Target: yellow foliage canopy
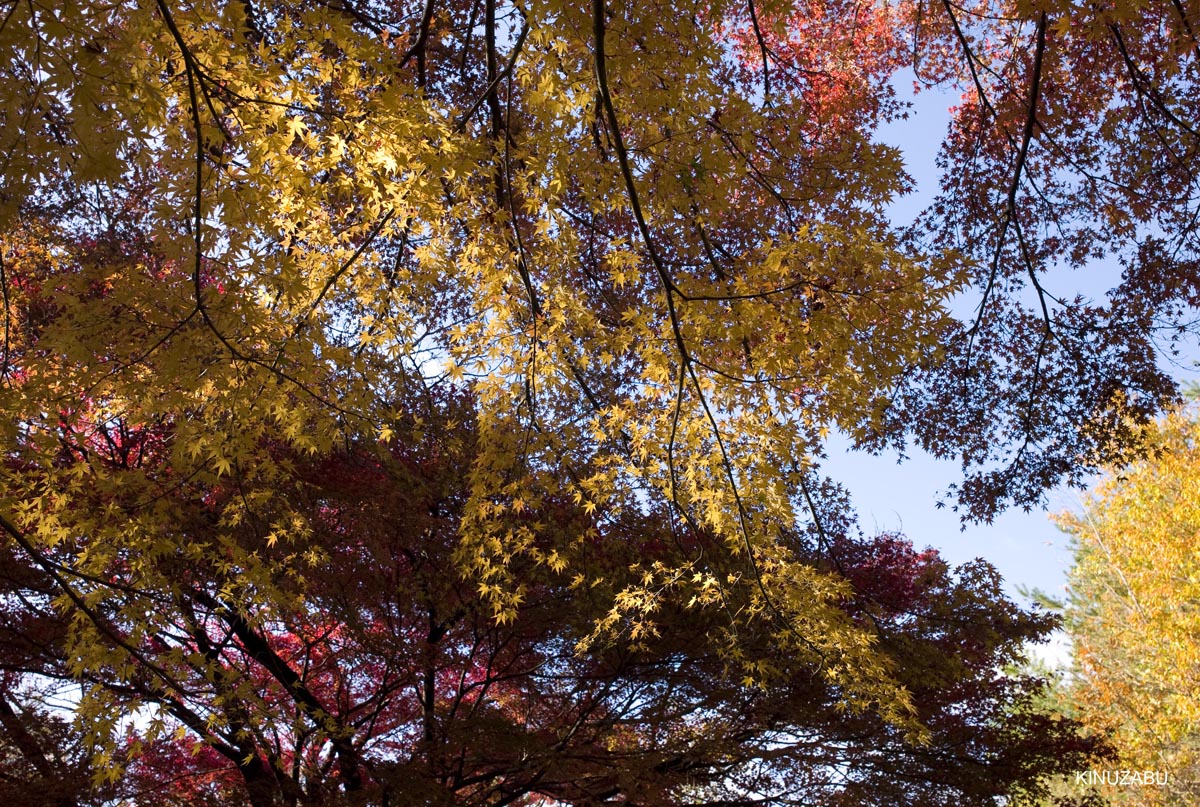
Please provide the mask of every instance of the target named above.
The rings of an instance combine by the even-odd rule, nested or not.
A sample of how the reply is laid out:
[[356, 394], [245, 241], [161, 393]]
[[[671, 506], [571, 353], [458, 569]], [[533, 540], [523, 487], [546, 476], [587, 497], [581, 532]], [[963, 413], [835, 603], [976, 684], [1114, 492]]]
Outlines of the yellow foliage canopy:
[[1156, 456], [1107, 479], [1089, 496], [1081, 513], [1061, 516], [1059, 523], [1074, 537], [1077, 562], [1070, 575], [1070, 598], [1066, 615], [1080, 669], [1070, 693], [1083, 719], [1098, 729], [1112, 732], [1121, 768], [1164, 772], [1171, 778], [1168, 787], [1113, 788], [1121, 803], [1187, 805], [1200, 797], [1200, 551], [1200, 426], [1191, 412], [1172, 415], [1149, 431]]
[[[185, 598], [174, 570], [203, 562], [218, 571], [213, 599], [262, 621], [322, 559], [303, 545], [313, 526], [291, 504], [294, 459], [397, 439], [413, 399], [469, 388], [478, 435], [454, 558], [501, 624], [511, 624], [528, 590], [516, 569], [529, 562], [582, 585], [598, 582], [578, 551], [595, 534], [581, 527], [548, 545], [531, 518], [551, 498], [572, 502], [603, 527], [630, 513], [660, 514], [678, 545], [697, 548], [680, 563], [634, 562], [612, 581], [581, 645], [647, 642], [667, 605], [719, 614], [730, 669], [750, 687], [765, 683], [772, 669], [741, 653], [739, 630], [769, 630], [777, 647], [815, 668], [849, 708], [874, 711], [917, 738], [924, 733], [872, 626], [847, 614], [848, 581], [796, 551], [805, 540], [823, 552], [852, 527], [845, 498], [814, 471], [828, 434], [839, 429], [864, 448], [903, 447], [907, 437], [978, 472], [965, 493], [984, 516], [1003, 501], [1031, 502], [1101, 445], [1124, 457], [1127, 435], [1113, 405], [1127, 389], [1147, 417], [1171, 394], [1148, 350], [1129, 355], [1190, 292], [1172, 270], [1192, 247], [1145, 249], [1136, 282], [1113, 312], [1053, 300], [1038, 281], [1057, 256], [1107, 254], [1106, 228], [1084, 226], [1063, 244], [1046, 235], [1109, 212], [1112, 187], [1143, 198], [1190, 200], [1193, 129], [1174, 112], [1191, 79], [1164, 68], [1156, 85], [1136, 61], [1164, 56], [1183, 66], [1192, 24], [1147, 23], [1134, 37], [1101, 10], [980, 3], [967, 24], [953, 3], [932, 16], [924, 3], [592, 1], [152, 0], [106, 3], [0, 2], [0, 287], [3, 291], [0, 421], [4, 455], [0, 510], [8, 540], [60, 586], [60, 607], [75, 615], [70, 656], [75, 674], [147, 675], [170, 691], [182, 650], [147, 654], [169, 604]], [[949, 142], [953, 166], [927, 249], [888, 222], [884, 207], [910, 186], [898, 150], [873, 138], [878, 125], [902, 114], [889, 81], [901, 64], [963, 79], [971, 90]], [[182, 529], [181, 501], [231, 485], [199, 541]], [[1130, 229], [1196, 221], [1188, 200], [1173, 208], [1140, 203]], [[970, 328], [950, 317], [947, 302], [975, 280], [985, 290]], [[1152, 137], [1126, 137], [1150, 90], [1156, 102]], [[1140, 100], [1113, 98], [1112, 65], [1131, 72]], [[1061, 87], [1090, 76], [1089, 105], [1067, 108]], [[1134, 167], [1097, 191], [1091, 160]], [[115, 598], [114, 569], [127, 584], [116, 616], [101, 618], [95, 606]], [[1049, 131], [1086, 142], [1063, 164]], [[1045, 187], [1069, 169], [1087, 175], [1086, 187]], [[1111, 29], [1125, 59], [1094, 54]], [[1041, 313], [1016, 302], [1029, 277]], [[978, 241], [990, 255], [961, 255], [951, 245]], [[98, 691], [83, 716], [113, 713]], [[1122, 160], [1127, 142], [1142, 142], [1137, 161]], [[232, 538], [249, 524], [254, 544]]]
[[[735, 564], [733, 574], [701, 555], [686, 568], [639, 566], [617, 590], [592, 640], [650, 636], [663, 599], [732, 612], [730, 662], [737, 662], [736, 622], [776, 621], [779, 643], [819, 665], [852, 704], [910, 722], [909, 701], [865, 630], [838, 609], [844, 583], [795, 559], [779, 534], [813, 527], [810, 465], [830, 429], [872, 435], [905, 369], [933, 360], [952, 323], [943, 304], [963, 284], [964, 272], [952, 259], [924, 259], [888, 227], [881, 207], [906, 186], [897, 150], [869, 140], [884, 107], [850, 102], [801, 69], [777, 76], [769, 91], [736, 43], [750, 28], [742, 4], [494, 4], [402, 7], [163, 0], [122, 4], [11, 4], [0, 28], [0, 49], [12, 64], [0, 89], [4, 168], [0, 215], [9, 310], [1, 412], [8, 461], [2, 505], [10, 538], [37, 559], [52, 549], [71, 559], [64, 602], [84, 614], [114, 563], [136, 569], [142, 587], [172, 596], [171, 563], [218, 556], [229, 574], [222, 593], [252, 609], [284, 596], [264, 555], [304, 534], [303, 518], [284, 509], [262, 525], [262, 553], [218, 537], [212, 546], [182, 541], [169, 491], [235, 480], [242, 492], [219, 516], [230, 531], [265, 512], [289, 476], [269, 445], [320, 455], [344, 439], [391, 439], [406, 395], [448, 384], [469, 385], [477, 403], [479, 443], [457, 559], [503, 622], [513, 619], [524, 588], [509, 570], [526, 556], [569, 576], [567, 547], [539, 547], [522, 513], [563, 492], [601, 519], [665, 499], [675, 528]], [[81, 618], [76, 644], [78, 672], [130, 662], [123, 646], [156, 631], [156, 614], [138, 601], [123, 614], [127, 640]], [[897, 43], [880, 41], [877, 64], [841, 66], [860, 88], [883, 92]], [[156, 436], [134, 463], [122, 454], [121, 430]]]

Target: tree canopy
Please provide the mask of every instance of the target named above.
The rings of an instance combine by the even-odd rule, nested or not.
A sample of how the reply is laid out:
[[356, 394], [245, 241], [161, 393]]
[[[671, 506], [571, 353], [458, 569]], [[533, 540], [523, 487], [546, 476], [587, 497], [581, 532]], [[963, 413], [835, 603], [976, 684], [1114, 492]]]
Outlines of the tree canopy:
[[1123, 768], [1156, 772], [1151, 787], [1108, 788], [1120, 803], [1185, 805], [1195, 801], [1200, 760], [1200, 715], [1196, 714], [1200, 685], [1200, 650], [1197, 646], [1196, 615], [1200, 561], [1195, 541], [1200, 519], [1196, 494], [1198, 451], [1196, 414], [1184, 411], [1171, 416], [1152, 428], [1152, 442], [1161, 453], [1105, 481], [1088, 499], [1081, 513], [1065, 515], [1059, 520], [1075, 541], [1076, 563], [1070, 574], [1070, 593], [1063, 612], [1072, 637], [1078, 669], [1068, 691], [1070, 705], [1093, 730], [1109, 732]]
[[[384, 454], [357, 443], [315, 459], [295, 456], [276, 502], [305, 517], [305, 532], [267, 548], [255, 523], [277, 514], [264, 507], [238, 525], [220, 525], [220, 512], [243, 493], [235, 480], [209, 486], [186, 483], [172, 494], [174, 542], [190, 551], [156, 557], [152, 567], [172, 583], [147, 582], [146, 564], [111, 564], [81, 627], [45, 602], [80, 548], [67, 544], [43, 553], [38, 571], [15, 549], [5, 557], [8, 636], [0, 666], [54, 681], [84, 680], [93, 738], [0, 734], [18, 750], [7, 773], [26, 791], [45, 779], [58, 783], [43, 803], [80, 805], [123, 796], [140, 805], [531, 804], [994, 804], [998, 797], [1037, 788], [1039, 775], [1064, 774], [1086, 765], [1097, 745], [1078, 736], [1076, 724], [1032, 708], [1043, 682], [1000, 672], [1055, 624], [1051, 615], [1025, 613], [1004, 598], [997, 573], [981, 560], [952, 571], [931, 549], [920, 553], [899, 536], [843, 537], [824, 549], [799, 534], [787, 540], [796, 558], [845, 579], [838, 607], [825, 616], [850, 636], [869, 626], [880, 674], [904, 689], [914, 719], [906, 725], [874, 710], [847, 710], [847, 689], [820, 666], [830, 662], [779, 644], [770, 621], [747, 622], [726, 610], [660, 599], [653, 630], [578, 652], [632, 576], [660, 567], [682, 567], [701, 545], [673, 540], [662, 513], [632, 513], [603, 521], [568, 499], [551, 497], [520, 515], [541, 550], [557, 549], [575, 577], [527, 560], [513, 561], [526, 592], [510, 620], [498, 622], [473, 580], [457, 575], [454, 559], [468, 496], [460, 471], [477, 451], [468, 396], [458, 396], [407, 418]], [[58, 780], [59, 765], [36, 765], [88, 744], [98, 742], [111, 779], [99, 792], [88, 788], [86, 759], [73, 758], [82, 778]], [[121, 727], [104, 721], [105, 711], [143, 714], [140, 726]], [[8, 690], [0, 703], [25, 707], [25, 727], [40, 714]], [[80, 667], [78, 658], [109, 648], [109, 665]], [[746, 581], [724, 584], [726, 602], [748, 598]]]
[[[968, 518], [1038, 501], [1047, 487], [1136, 454], [1138, 429], [1176, 395], [1155, 348], [1184, 334], [1196, 293], [1195, 4], [737, 2], [257, 1], [8, 3], [0, 3], [0, 283], [4, 296], [0, 428], [5, 452], [0, 520], [18, 583], [9, 596], [60, 632], [53, 656], [87, 689], [79, 710], [101, 763], [116, 759], [115, 724], [140, 703], [189, 730], [279, 798], [281, 746], [324, 749], [298, 781], [356, 792], [381, 781], [355, 716], [395, 706], [367, 658], [391, 659], [368, 629], [371, 600], [340, 603], [322, 587], [342, 562], [361, 580], [378, 573], [376, 550], [404, 556], [401, 590], [430, 586], [432, 626], [448, 615], [515, 652], [546, 653], [564, 672], [556, 694], [531, 679], [503, 698], [586, 700], [610, 675], [614, 646], [697, 676], [685, 685], [727, 707], [752, 691], [809, 686], [778, 705], [806, 716], [749, 712], [759, 732], [776, 720], [821, 733], [829, 754], [853, 746], [855, 719], [925, 749], [943, 732], [912, 671], [930, 627], [853, 606], [866, 584], [837, 553], [863, 550], [843, 490], [819, 471], [824, 442], [837, 429], [867, 451], [916, 445], [964, 464], [957, 502]], [[906, 113], [892, 86], [900, 71], [964, 93], [942, 150], [943, 194], [912, 228], [889, 222], [884, 206], [911, 188], [899, 150], [878, 140], [877, 127]], [[434, 433], [471, 444], [454, 467], [451, 515], [415, 512], [400, 546], [377, 548], [370, 506], [429, 498], [419, 473], [378, 489], [339, 530], [328, 521], [350, 505], [335, 480], [356, 466], [365, 485]], [[1009, 610], [979, 567], [953, 579], [897, 545], [888, 563], [917, 568], [995, 634], [977, 647], [965, 633], [945, 633], [946, 681], [977, 677], [1043, 624]], [[735, 768], [778, 741], [727, 727], [756, 751], [674, 772], [670, 753], [646, 786], [679, 797], [678, 782], [737, 783]], [[1062, 276], [1119, 261], [1124, 278], [1105, 300], [1061, 294]], [[951, 687], [949, 712], [1004, 728], [1004, 683], [981, 700]], [[726, 714], [717, 706], [659, 702], [653, 708], [680, 709], [671, 742]], [[605, 755], [655, 734], [636, 724], [593, 728]], [[254, 736], [289, 711], [309, 735]], [[846, 772], [839, 799], [857, 782], [843, 763], [828, 758], [796, 769]], [[595, 802], [604, 788], [576, 797], [545, 785], [544, 798]], [[687, 639], [698, 658], [672, 657], [663, 643]], [[342, 640], [363, 654], [322, 662]], [[437, 713], [454, 686], [433, 676]], [[969, 318], [951, 314], [966, 294], [978, 302]], [[918, 596], [894, 568], [899, 594]]]

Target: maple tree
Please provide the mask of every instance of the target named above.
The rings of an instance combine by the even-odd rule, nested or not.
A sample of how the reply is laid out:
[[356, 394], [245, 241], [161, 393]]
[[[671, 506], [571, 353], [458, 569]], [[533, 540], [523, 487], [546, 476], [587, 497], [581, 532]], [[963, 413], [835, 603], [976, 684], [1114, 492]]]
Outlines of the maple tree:
[[[833, 429], [867, 450], [918, 444], [965, 464], [959, 500], [968, 515], [987, 517], [1005, 503], [1032, 504], [1050, 484], [1133, 454], [1137, 431], [1175, 392], [1154, 362], [1156, 331], [1181, 325], [1194, 298], [1193, 132], [1181, 103], [1194, 85], [1194, 11], [1181, 2], [1119, 5], [768, 3], [560, 3], [157, 0], [143, 3], [0, 3], [0, 289], [3, 293], [0, 426], [5, 451], [0, 511], [6, 545], [47, 578], [66, 621], [64, 658], [69, 676], [94, 683], [78, 709], [102, 773], [119, 754], [112, 727], [134, 704], [106, 682], [124, 681], [156, 703], [199, 675], [227, 737], [190, 725], [214, 749], [248, 743], [239, 774], [272, 788], [270, 755], [247, 733], [290, 708], [312, 716], [315, 702], [221, 690], [228, 664], [254, 682], [289, 674], [254, 642], [301, 641], [327, 624], [273, 626], [272, 615], [296, 614], [328, 554], [321, 510], [296, 492], [302, 466], [413, 441], [414, 400], [469, 386], [473, 446], [441, 572], [497, 631], [517, 630], [547, 587], [598, 585], [570, 625], [580, 659], [618, 644], [648, 653], [672, 628], [687, 636], [695, 621], [714, 621], [726, 683], [776, 688], [794, 665], [813, 667], [847, 713], [918, 741], [932, 732], [918, 686], [874, 619], [853, 617], [846, 570], [822, 561], [849, 529], [817, 462]], [[875, 128], [903, 113], [890, 83], [902, 67], [967, 90], [947, 142], [945, 194], [917, 230], [899, 230], [883, 207], [910, 187], [898, 150], [876, 140]], [[1107, 305], [1057, 298], [1047, 289], [1051, 270], [1116, 256], [1127, 275]], [[355, 791], [370, 778], [344, 723], [317, 722], [338, 788]], [[656, 522], [684, 552], [633, 555], [638, 519]], [[221, 623], [250, 660], [182, 649]], [[577, 553], [596, 530], [610, 544], [607, 575]], [[977, 317], [959, 323], [949, 303], [972, 287], [981, 295]], [[571, 511], [560, 530], [539, 530], [534, 514]], [[209, 575], [188, 589], [188, 569]]]
[[[925, 8], [913, 32], [913, 66], [919, 79], [931, 84], [956, 71], [966, 87], [940, 155], [943, 190], [918, 225], [925, 237], [973, 256], [972, 278], [979, 293], [967, 325], [946, 346], [944, 361], [901, 392], [904, 415], [917, 416], [916, 438], [936, 454], [958, 452], [968, 473], [960, 492], [967, 514], [986, 517], [996, 498], [1029, 504], [1048, 486], [1064, 479], [1082, 485], [1098, 464], [1121, 465], [1136, 455], [1137, 428], [1178, 395], [1166, 366], [1186, 336], [1197, 299], [1197, 121], [1193, 107], [1198, 75], [1196, 32], [1200, 9], [1188, 2], [1106, 3], [946, 2]], [[1107, 294], [1097, 281], [1076, 280], [1103, 271]]]
[[[820, 669], [831, 661], [779, 647], [768, 623], [746, 629], [731, 612], [663, 602], [653, 629], [630, 641], [577, 652], [628, 578], [659, 564], [679, 564], [700, 546], [677, 541], [654, 512], [603, 520], [568, 500], [550, 498], [518, 515], [541, 548], [557, 547], [568, 567], [589, 572], [572, 580], [547, 564], [523, 563], [526, 593], [511, 620], [499, 623], [471, 580], [454, 573], [460, 522], [469, 499], [460, 471], [476, 451], [470, 395], [418, 399], [384, 451], [372, 442], [348, 445], [322, 458], [293, 457], [279, 442], [270, 447], [291, 469], [281, 500], [308, 516], [309, 530], [286, 543], [265, 548], [256, 521], [276, 515], [268, 508], [223, 531], [216, 520], [226, 501], [248, 494], [237, 477], [212, 485], [186, 481], [172, 492], [176, 551], [143, 564], [112, 563], [90, 598], [77, 578], [72, 589], [91, 604], [90, 636], [71, 635], [67, 616], [37, 605], [36, 591], [54, 592], [55, 584], [11, 552], [6, 591], [10, 653], [0, 668], [86, 684], [85, 714], [140, 712], [140, 726], [100, 739], [113, 772], [128, 754], [130, 771], [108, 787], [138, 804], [523, 804], [632, 802], [642, 804], [980, 804], [1038, 787], [1038, 777], [1079, 768], [1098, 750], [1072, 723], [1031, 707], [1045, 682], [1000, 672], [1055, 624], [1048, 614], [1022, 612], [1002, 595], [998, 574], [981, 560], [952, 571], [932, 549], [919, 552], [899, 536], [862, 537], [846, 531], [824, 547], [816, 535], [790, 535], [786, 545], [799, 561], [837, 571], [847, 582], [837, 606], [846, 620], [869, 629], [912, 700], [923, 738], [871, 711], [845, 711], [843, 693]], [[246, 596], [242, 565], [256, 553], [274, 564], [273, 596], [250, 611], [237, 606]], [[123, 648], [127, 663], [78, 673], [70, 659], [82, 647]], [[78, 565], [80, 547], [58, 546], [42, 557], [50, 570]], [[151, 565], [172, 581], [169, 589], [145, 586]], [[744, 582], [725, 587], [727, 602], [746, 597]], [[757, 683], [739, 673], [748, 658], [760, 669]], [[725, 639], [729, 630], [742, 631], [735, 646]]]
[[1157, 773], [1151, 787], [1109, 788], [1115, 802], [1134, 804], [1188, 804], [1196, 799], [1196, 772], [1200, 763], [1196, 741], [1197, 703], [1196, 585], [1199, 566], [1194, 542], [1200, 519], [1195, 495], [1197, 459], [1197, 422], [1193, 411], [1174, 414], [1153, 427], [1150, 439], [1161, 453], [1104, 481], [1088, 498], [1081, 512], [1061, 516], [1059, 522], [1075, 541], [1075, 559], [1064, 613], [1078, 668], [1068, 693], [1072, 708], [1094, 729], [1111, 733], [1123, 768]]

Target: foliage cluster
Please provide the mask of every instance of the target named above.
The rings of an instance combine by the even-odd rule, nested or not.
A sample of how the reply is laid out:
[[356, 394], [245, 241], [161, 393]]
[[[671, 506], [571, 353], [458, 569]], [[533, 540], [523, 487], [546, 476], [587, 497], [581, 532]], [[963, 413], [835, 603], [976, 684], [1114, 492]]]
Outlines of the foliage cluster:
[[[1138, 454], [1138, 428], [1176, 395], [1156, 361], [1156, 337], [1179, 338], [1197, 296], [1196, 2], [954, 2], [543, 0], [133, 0], [114, 2], [0, 1], [0, 474], [6, 607], [14, 627], [3, 690], [15, 776], [35, 779], [55, 763], [121, 786], [121, 771], [181, 766], [181, 743], [195, 749], [206, 799], [271, 804], [404, 801], [701, 803], [994, 800], [1085, 755], [1069, 723], [1046, 723], [1022, 707], [1038, 684], [998, 677], [994, 669], [1049, 623], [1006, 602], [984, 565], [951, 571], [892, 537], [860, 538], [844, 491], [818, 468], [828, 434], [839, 429], [865, 450], [917, 445], [964, 464], [957, 502], [968, 518], [1038, 501], [1048, 486]], [[913, 228], [895, 226], [883, 209], [909, 186], [898, 149], [877, 141], [877, 126], [905, 113], [891, 85], [900, 70], [965, 93], [943, 148], [943, 195]], [[79, 681], [83, 761], [51, 716], [24, 707], [20, 687], [39, 676]], [[1123, 280], [1104, 301], [1056, 293], [1057, 276], [1102, 260], [1121, 262]], [[966, 323], [951, 316], [950, 301], [973, 290], [979, 307]], [[150, 714], [145, 733], [121, 740], [129, 714]]]
[[1105, 788], [1114, 804], [1185, 805], [1200, 797], [1200, 649], [1197, 639], [1197, 605], [1200, 601], [1200, 549], [1196, 543], [1200, 525], [1200, 448], [1196, 413], [1185, 411], [1173, 414], [1150, 429], [1156, 456], [1109, 477], [1088, 499], [1080, 513], [1062, 516], [1060, 523], [1074, 538], [1076, 558], [1063, 615], [1074, 644], [1077, 669], [1066, 692], [1067, 703], [1093, 731], [1109, 733], [1121, 769], [1154, 771], [1167, 780], [1166, 786]]

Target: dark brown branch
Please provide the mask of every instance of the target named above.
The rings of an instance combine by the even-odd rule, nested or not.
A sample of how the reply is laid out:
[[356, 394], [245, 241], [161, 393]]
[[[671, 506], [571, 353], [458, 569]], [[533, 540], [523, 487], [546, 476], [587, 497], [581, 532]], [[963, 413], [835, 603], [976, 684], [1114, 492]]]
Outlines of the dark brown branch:
[[764, 104], [770, 107], [770, 100], [769, 53], [760, 26], [754, 0], [747, 0], [753, 29], [760, 52], [762, 62], [763, 80]]
[[[62, 775], [35, 737], [25, 726], [22, 718], [4, 696], [0, 695], [0, 725], [20, 754], [34, 769], [42, 780], [49, 782], [58, 781]], [[77, 801], [66, 794], [54, 799], [55, 807], [76, 807]]]
[[[528, 23], [522, 25], [504, 70], [493, 76], [490, 66], [488, 73], [490, 80], [485, 92], [476, 99], [468, 110], [461, 115], [455, 124], [455, 130], [461, 133], [470, 119], [486, 101], [490, 106], [500, 83], [512, 74], [517, 59], [522, 50], [529, 28]], [[489, 66], [492, 61], [489, 57]]]
[[[977, 309], [977, 317], [969, 332], [972, 338], [982, 325], [986, 314], [986, 307], [997, 280], [1004, 242], [1009, 229], [1014, 223], [1017, 213], [1017, 198], [1030, 147], [1037, 124], [1037, 109], [1039, 98], [1047, 29], [1047, 16], [1044, 11], [1039, 18], [1036, 30], [1036, 40], [1026, 117], [1006, 198], [1004, 215], [1001, 222], [983, 296]], [[1033, 269], [1029, 266], [1029, 272], [1033, 275]]]
[[398, 64], [401, 69], [415, 56], [417, 60], [418, 85], [423, 88], [426, 83], [426, 51], [434, 10], [434, 0], [426, 0], [422, 14], [417, 37], [413, 44], [405, 53]]
[[235, 608], [204, 591], [194, 590], [189, 594], [198, 602], [208, 608], [228, 625], [247, 653], [282, 686], [302, 712], [327, 732], [331, 745], [338, 756], [341, 768], [340, 774], [348, 791], [361, 790], [364, 785], [361, 755], [352, 742], [352, 734], [331, 710], [327, 709], [291, 666], [272, 648], [266, 638], [256, 629]]

